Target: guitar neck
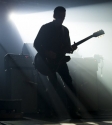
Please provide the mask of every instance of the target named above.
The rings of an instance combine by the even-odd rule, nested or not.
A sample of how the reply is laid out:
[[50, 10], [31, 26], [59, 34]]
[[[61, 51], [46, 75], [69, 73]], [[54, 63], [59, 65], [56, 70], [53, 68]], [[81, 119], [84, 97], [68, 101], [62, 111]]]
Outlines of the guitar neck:
[[90, 39], [94, 36], [92, 35], [89, 36], [83, 39], [76, 43], [77, 46]]

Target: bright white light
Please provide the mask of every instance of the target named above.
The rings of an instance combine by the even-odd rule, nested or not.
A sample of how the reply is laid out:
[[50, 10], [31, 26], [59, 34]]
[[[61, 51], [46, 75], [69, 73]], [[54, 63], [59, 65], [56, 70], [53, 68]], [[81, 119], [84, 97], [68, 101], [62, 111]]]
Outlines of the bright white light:
[[9, 16], [10, 19], [13, 20], [16, 18], [16, 14], [15, 13], [11, 13]]
[[112, 121], [102, 121], [105, 123], [110, 123], [111, 125]]
[[[53, 20], [53, 11], [48, 11], [46, 12], [42, 12], [30, 14], [19, 14], [13, 13], [10, 15], [10, 19], [14, 22], [23, 40], [23, 42], [28, 43], [33, 43], [36, 36], [39, 30], [42, 25]], [[78, 16], [80, 15], [83, 10], [84, 9], [85, 11], [85, 8], [81, 7], [77, 8], [71, 8], [67, 9], [67, 13], [66, 18], [63, 24], [64, 25], [68, 28], [70, 33], [71, 42], [72, 44], [75, 40], [77, 42], [82, 39], [90, 35], [94, 32], [101, 29], [101, 25], [97, 25], [90, 22], [80, 22], [76, 19], [76, 16], [71, 15], [72, 12], [76, 12], [74, 14]], [[89, 44], [88, 42], [87, 44], [85, 43], [81, 45], [82, 47], [85, 46], [89, 46], [92, 42]], [[81, 18], [79, 17], [78, 17], [79, 19]], [[85, 16], [84, 18], [86, 18]]]
[[[72, 8], [67, 8], [67, 12], [65, 20], [63, 24], [64, 25], [67, 27], [68, 27], [70, 33], [71, 43], [73, 44], [74, 41], [77, 42], [82, 39], [101, 29], [101, 28], [106, 32], [106, 38], [104, 34], [104, 37], [99, 39], [97, 38], [93, 38], [83, 44], [82, 43], [79, 47], [78, 45], [79, 50], [78, 53], [81, 54], [83, 53], [83, 57], [86, 56], [92, 56], [96, 53], [98, 53], [101, 48], [100, 46], [104, 44], [101, 40], [105, 41], [107, 40], [107, 36], [109, 39], [109, 35], [108, 37], [107, 34], [110, 34], [111, 30], [111, 27], [109, 32], [107, 23], [97, 22], [97, 20], [100, 20], [100, 15], [102, 18], [101, 20], [107, 19], [108, 18], [104, 17], [108, 15], [103, 15], [104, 11], [104, 5], [94, 5], [92, 6], [88, 6]], [[30, 14], [22, 15], [13, 13], [10, 17], [12, 19], [16, 26], [22, 38], [23, 42], [28, 43], [33, 43], [36, 36], [39, 30], [42, 25], [53, 20], [53, 11], [48, 11], [46, 12], [42, 12]], [[102, 15], [101, 13], [100, 9], [101, 11], [102, 9]], [[96, 14], [97, 14], [97, 18], [96, 19]], [[87, 10], [91, 10], [91, 12], [89, 11]], [[92, 16], [91, 14], [92, 12]], [[97, 13], [96, 12], [97, 10]]]
[[75, 125], [77, 124], [71, 123], [59, 123], [62, 125]]
[[95, 125], [99, 125], [99, 124], [92, 122], [85, 122], [88, 124]]
[[12, 21], [13, 21], [19, 32], [24, 43], [33, 43], [36, 36], [39, 30], [42, 25], [53, 20], [52, 11], [49, 11], [45, 12], [38, 13], [28, 14], [19, 14], [13, 13], [9, 15], [11, 16], [9, 16]]

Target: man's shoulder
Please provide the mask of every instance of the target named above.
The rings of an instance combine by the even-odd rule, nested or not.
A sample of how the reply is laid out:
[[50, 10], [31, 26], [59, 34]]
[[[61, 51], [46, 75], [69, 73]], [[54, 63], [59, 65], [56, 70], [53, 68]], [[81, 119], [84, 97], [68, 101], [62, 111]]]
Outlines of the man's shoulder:
[[68, 28], [66, 26], [62, 25], [63, 30], [67, 32], [69, 32]]
[[49, 22], [47, 23], [42, 25], [43, 28], [46, 28], [52, 26], [53, 22]]

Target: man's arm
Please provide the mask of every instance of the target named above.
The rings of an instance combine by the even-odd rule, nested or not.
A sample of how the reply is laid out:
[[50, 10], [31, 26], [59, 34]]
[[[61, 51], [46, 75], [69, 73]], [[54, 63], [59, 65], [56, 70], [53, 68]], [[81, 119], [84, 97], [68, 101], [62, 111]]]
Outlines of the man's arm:
[[76, 44], [72, 45], [71, 44], [69, 33], [69, 31], [66, 27], [66, 36], [65, 34], [66, 38], [66, 41], [67, 53], [73, 53], [73, 51], [77, 49], [77, 45]]
[[42, 26], [39, 31], [34, 41], [34, 47], [38, 52], [39, 53], [43, 55], [45, 53], [46, 49], [44, 46], [45, 46], [46, 38], [46, 32], [44, 27]]

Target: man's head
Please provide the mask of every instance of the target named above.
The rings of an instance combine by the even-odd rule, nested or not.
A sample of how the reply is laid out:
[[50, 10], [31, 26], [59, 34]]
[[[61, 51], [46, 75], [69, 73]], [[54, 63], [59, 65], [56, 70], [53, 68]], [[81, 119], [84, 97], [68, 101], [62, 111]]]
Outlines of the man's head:
[[60, 6], [59, 6], [55, 8], [54, 11], [54, 15], [53, 16], [56, 21], [60, 24], [62, 24], [65, 18], [66, 13], [66, 9], [64, 7]]

